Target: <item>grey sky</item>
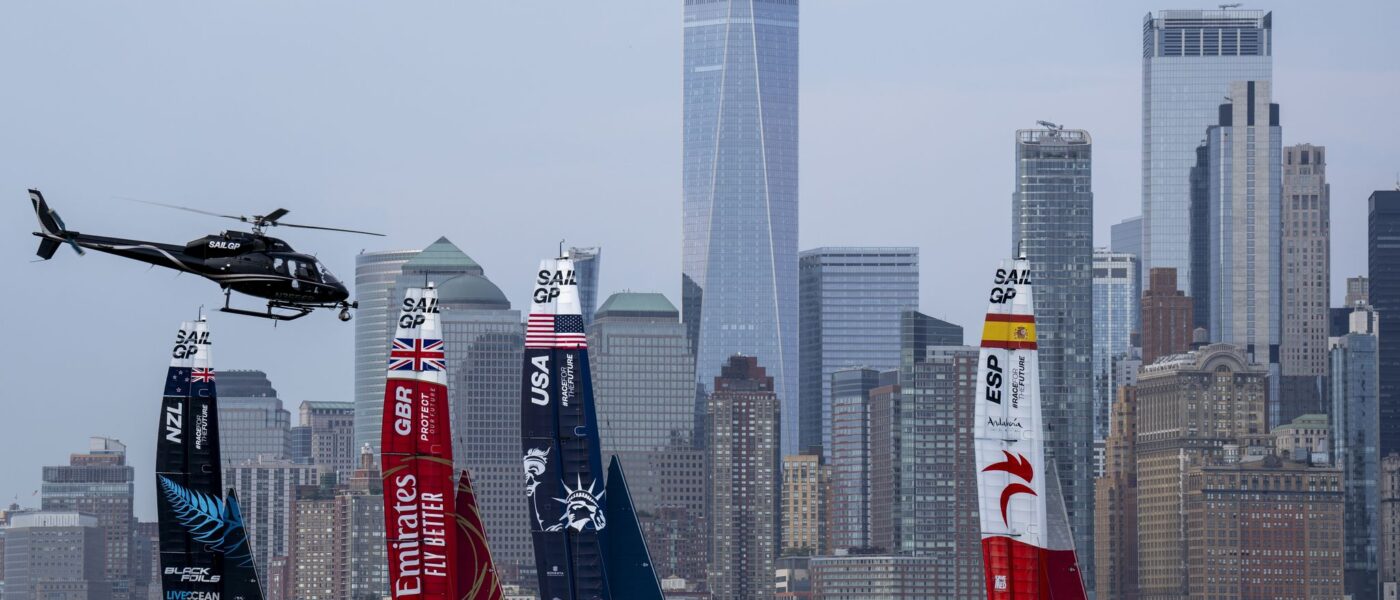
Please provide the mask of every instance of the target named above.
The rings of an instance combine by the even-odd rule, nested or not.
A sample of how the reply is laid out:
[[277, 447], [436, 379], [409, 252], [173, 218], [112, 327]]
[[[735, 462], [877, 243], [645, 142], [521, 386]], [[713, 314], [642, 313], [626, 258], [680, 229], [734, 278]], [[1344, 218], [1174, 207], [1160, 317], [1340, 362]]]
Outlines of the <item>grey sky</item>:
[[[657, 290], [680, 302], [681, 0], [608, 2], [301, 3], [6, 3], [0, 10], [0, 78], [7, 86], [0, 110], [0, 198], [5, 198], [0, 260], [9, 291], [0, 296], [4, 367], [0, 391], [0, 499], [36, 505], [41, 464], [61, 464], [94, 433], [123, 439], [137, 468], [138, 515], [152, 519], [153, 434], [168, 342], [180, 320], [222, 300], [214, 284], [107, 256], [61, 253], [48, 264], [30, 264], [36, 242], [24, 188], [40, 187], [74, 230], [179, 243], [237, 224], [115, 200], [125, 196], [247, 214], [286, 206], [290, 221], [382, 230], [388, 239], [299, 231], [279, 231], [298, 249], [318, 253], [342, 279], [353, 278], [353, 254], [361, 249], [418, 248], [445, 234], [473, 256], [520, 308], [535, 261], [555, 251], [557, 241], [605, 247], [601, 291]], [[1091, 131], [1095, 144], [1096, 229], [1104, 246], [1109, 225], [1140, 211], [1141, 18], [1162, 5], [1133, 2], [1012, 3], [806, 0], [801, 13], [801, 245], [918, 245], [922, 250], [923, 310], [975, 330], [982, 314], [985, 271], [1008, 253], [1013, 132], [1043, 118]], [[1400, 165], [1398, 2], [1246, 4], [1274, 11], [1275, 85], [1286, 143], [1326, 144], [1333, 201], [1334, 298], [1345, 276], [1365, 273], [1365, 198], [1372, 189], [1393, 187]], [[265, 369], [293, 413], [301, 400], [351, 400], [352, 328], [326, 313], [281, 326], [215, 313], [216, 367]]]

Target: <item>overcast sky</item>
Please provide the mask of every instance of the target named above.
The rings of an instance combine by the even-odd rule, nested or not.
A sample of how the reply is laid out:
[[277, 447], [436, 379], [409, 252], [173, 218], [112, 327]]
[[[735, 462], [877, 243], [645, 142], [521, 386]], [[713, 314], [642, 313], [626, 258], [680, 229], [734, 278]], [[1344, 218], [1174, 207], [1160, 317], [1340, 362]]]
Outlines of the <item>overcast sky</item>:
[[[62, 464], [94, 434], [126, 441], [137, 470], [138, 516], [153, 518], [152, 470], [156, 419], [169, 342], [179, 322], [223, 300], [213, 283], [96, 253], [80, 258], [65, 250], [49, 263], [31, 263], [36, 242], [25, 187], [39, 187], [73, 230], [181, 243], [235, 224], [118, 200], [125, 196], [247, 215], [288, 208], [288, 221], [384, 231], [388, 239], [303, 231], [280, 231], [297, 249], [318, 254], [342, 279], [353, 280], [353, 255], [362, 249], [421, 248], [444, 234], [477, 260], [520, 308], [537, 259], [553, 254], [558, 240], [605, 247], [601, 291], [660, 291], [680, 304], [682, 0], [612, 0], [607, 2], [193, 3], [30, 2], [1, 5], [0, 194], [0, 272], [8, 289], [1, 295], [0, 498], [37, 506], [41, 465]], [[1045, 119], [1089, 130], [1093, 138], [1096, 243], [1106, 245], [1109, 225], [1140, 212], [1141, 22], [1145, 13], [1163, 6], [1138, 2], [969, 2], [805, 0], [801, 13], [801, 245], [916, 245], [922, 250], [922, 309], [974, 331], [983, 313], [985, 272], [1008, 253], [1014, 131]], [[1332, 197], [1334, 299], [1346, 276], [1365, 273], [1365, 197], [1394, 186], [1400, 166], [1400, 38], [1395, 37], [1400, 2], [1246, 4], [1274, 11], [1275, 99], [1281, 104], [1284, 142], [1326, 144]], [[351, 400], [352, 328], [326, 312], [283, 326], [217, 313], [211, 315], [216, 367], [265, 369], [291, 412], [303, 400]]]

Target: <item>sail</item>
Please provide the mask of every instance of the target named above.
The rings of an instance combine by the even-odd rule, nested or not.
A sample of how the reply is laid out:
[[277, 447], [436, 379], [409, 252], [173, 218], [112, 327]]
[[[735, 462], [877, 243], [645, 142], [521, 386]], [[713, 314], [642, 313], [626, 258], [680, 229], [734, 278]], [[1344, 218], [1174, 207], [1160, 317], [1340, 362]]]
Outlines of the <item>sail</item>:
[[234, 489], [229, 487], [223, 506], [223, 516], [225, 525], [224, 542], [221, 549], [225, 556], [224, 597], [220, 600], [262, 600], [263, 596], [255, 565], [251, 547], [244, 524], [241, 508]]
[[608, 581], [615, 597], [633, 600], [663, 600], [662, 592], [636, 515], [619, 458], [615, 454], [609, 462], [606, 490], [608, 499], [606, 515], [609, 526], [605, 540]]
[[607, 526], [605, 497], [585, 333], [572, 261], [565, 257], [542, 261], [538, 270], [526, 332], [522, 392], [522, 457], [532, 538], [535, 551], [540, 597], [549, 600], [610, 600], [600, 536]]
[[409, 288], [401, 304], [396, 332], [389, 351], [381, 434], [381, 459], [391, 596], [429, 600], [458, 600], [454, 583], [457, 537], [449, 532], [456, 514], [445, 356], [436, 292], [431, 286], [424, 288]]
[[156, 492], [158, 515], [161, 583], [165, 598], [179, 600], [220, 600], [224, 575], [224, 554], [218, 550], [224, 542], [225, 528], [214, 372], [212, 368], [209, 331], [205, 320], [183, 322], [172, 347], [172, 359], [167, 372], [158, 429], [156, 463]]
[[[1073, 600], [1085, 598], [1061, 501], [1057, 499], [1059, 513], [1053, 520], [1047, 500], [1059, 487], [1051, 484], [1044, 449], [1044, 430], [1041, 415], [1036, 331], [1030, 266], [1023, 257], [1009, 268], [1004, 264], [995, 273], [982, 337], [977, 384], [974, 436], [985, 583], [988, 599], [1040, 599]], [[1074, 577], [1050, 577], [1051, 573], [1072, 573]]]
[[459, 597], [463, 600], [502, 600], [505, 595], [491, 556], [482, 520], [467, 471], [463, 470], [460, 475], [456, 490], [456, 507], [457, 513], [455, 517], [458, 554], [455, 577]]

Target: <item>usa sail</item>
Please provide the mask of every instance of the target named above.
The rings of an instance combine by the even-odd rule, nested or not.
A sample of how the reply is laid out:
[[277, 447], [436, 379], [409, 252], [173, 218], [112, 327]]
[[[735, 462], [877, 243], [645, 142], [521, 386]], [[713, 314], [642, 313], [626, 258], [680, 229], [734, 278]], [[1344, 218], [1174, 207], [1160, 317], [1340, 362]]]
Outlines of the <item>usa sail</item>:
[[442, 337], [436, 290], [430, 285], [425, 288], [409, 288], [401, 304], [396, 332], [390, 346], [382, 417], [381, 457], [391, 597], [421, 600], [460, 600], [455, 586], [456, 536], [452, 531], [455, 526], [455, 490], [446, 378], [446, 356]]
[[1053, 469], [1047, 468], [1040, 400], [1036, 326], [1033, 304], [1032, 277], [1028, 263], [1023, 256], [1008, 268], [1005, 262], [995, 273], [981, 343], [975, 411], [975, 449], [986, 595], [991, 600], [1029, 599], [1078, 600], [1085, 598], [1072, 540]]
[[526, 494], [541, 598], [551, 600], [611, 600], [600, 538], [607, 526], [604, 486], [584, 328], [573, 264], [567, 257], [542, 261], [537, 272], [525, 340], [522, 392], [522, 459], [526, 482]]
[[182, 323], [174, 343], [167, 372], [158, 429], [156, 464], [156, 481], [162, 590], [167, 600], [261, 600], [262, 595], [239, 505], [231, 490], [228, 498], [223, 497], [216, 391], [209, 330], [205, 320]]
[[456, 584], [461, 598], [469, 600], [504, 600], [504, 592], [489, 549], [482, 520], [467, 471], [462, 470], [456, 490], [456, 533], [459, 559], [456, 566]]

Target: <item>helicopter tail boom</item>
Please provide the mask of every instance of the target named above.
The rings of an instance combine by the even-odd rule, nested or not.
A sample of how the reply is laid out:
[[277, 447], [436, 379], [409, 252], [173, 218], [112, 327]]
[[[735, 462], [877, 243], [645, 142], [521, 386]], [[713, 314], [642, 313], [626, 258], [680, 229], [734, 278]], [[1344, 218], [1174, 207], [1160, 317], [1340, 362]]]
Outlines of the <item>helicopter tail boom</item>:
[[83, 250], [74, 240], [56, 211], [50, 208], [40, 192], [35, 189], [30, 189], [29, 193], [42, 231], [37, 233], [42, 238], [36, 254], [42, 259], [47, 260], [53, 256], [62, 242], [66, 242], [80, 255], [84, 254]]

